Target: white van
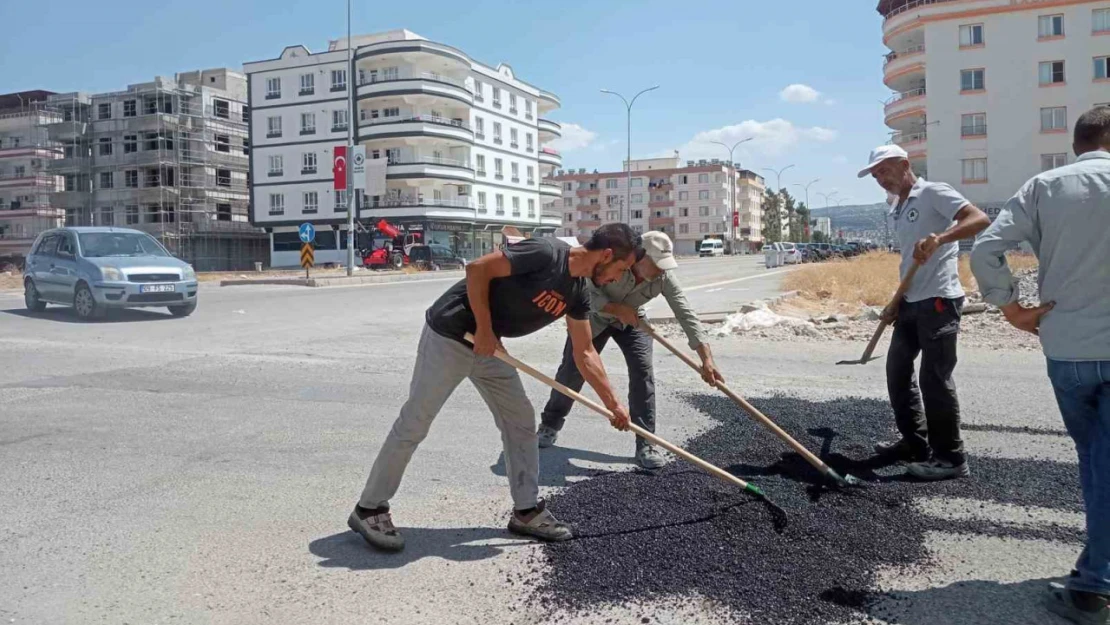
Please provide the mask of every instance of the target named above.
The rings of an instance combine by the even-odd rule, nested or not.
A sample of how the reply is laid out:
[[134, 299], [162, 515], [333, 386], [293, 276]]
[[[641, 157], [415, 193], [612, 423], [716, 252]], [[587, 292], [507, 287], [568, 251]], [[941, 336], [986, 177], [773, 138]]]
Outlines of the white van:
[[699, 257], [724, 256], [724, 249], [723, 242], [718, 239], [708, 239], [701, 242], [699, 250]]

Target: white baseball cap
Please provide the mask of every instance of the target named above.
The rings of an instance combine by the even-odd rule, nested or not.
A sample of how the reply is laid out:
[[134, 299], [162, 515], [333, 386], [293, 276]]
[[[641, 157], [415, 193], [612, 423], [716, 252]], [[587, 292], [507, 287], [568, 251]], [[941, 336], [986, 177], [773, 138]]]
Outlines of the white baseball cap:
[[908, 154], [904, 149], [899, 146], [891, 144], [878, 147], [871, 151], [868, 165], [859, 171], [858, 177], [863, 178], [871, 174], [871, 170], [882, 161], [894, 158], [908, 159]]
[[650, 231], [642, 234], [642, 244], [646, 253], [652, 260], [658, 268], [665, 271], [677, 268], [677, 263], [673, 254], [673, 245], [671, 240], [665, 233], [657, 231]]

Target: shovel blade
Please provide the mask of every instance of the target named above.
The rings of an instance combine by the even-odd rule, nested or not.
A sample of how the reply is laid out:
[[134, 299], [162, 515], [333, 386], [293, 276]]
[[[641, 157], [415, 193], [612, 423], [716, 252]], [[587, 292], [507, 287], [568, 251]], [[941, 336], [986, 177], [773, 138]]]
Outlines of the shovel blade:
[[840, 365], [862, 365], [882, 358], [882, 356], [877, 356], [865, 360], [861, 359], [853, 360], [847, 360], [839, 361], [835, 364]]

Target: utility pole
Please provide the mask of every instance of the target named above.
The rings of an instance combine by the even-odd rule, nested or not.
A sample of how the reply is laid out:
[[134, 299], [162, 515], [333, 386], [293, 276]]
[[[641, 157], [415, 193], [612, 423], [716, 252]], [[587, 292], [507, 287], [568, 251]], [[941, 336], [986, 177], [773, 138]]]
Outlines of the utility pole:
[[346, 180], [347, 208], [348, 217], [347, 222], [347, 276], [352, 276], [354, 271], [355, 253], [354, 247], [355, 235], [354, 229], [355, 213], [358, 209], [358, 203], [353, 185], [352, 169], [349, 165], [354, 149], [354, 126], [356, 122], [355, 111], [355, 78], [356, 74], [354, 65], [353, 44], [351, 38], [351, 1], [347, 0], [347, 33], [348, 67], [347, 85], [349, 94], [348, 101], [348, 125], [347, 152]]
[[736, 193], [736, 183], [737, 171], [734, 160], [733, 153], [736, 147], [753, 139], [749, 137], [736, 142], [731, 147], [722, 142], [712, 141], [710, 143], [719, 145], [727, 149], [729, 153], [729, 168], [730, 172], [729, 179], [730, 209], [726, 229], [730, 234], [729, 238], [730, 242], [730, 253], [735, 253], [736, 228], [734, 224], [736, 219], [736, 203], [735, 199]]
[[789, 169], [795, 167], [794, 163], [786, 166], [779, 170], [776, 170], [772, 168], [761, 168], [766, 171], [770, 171], [776, 174], [776, 186], [780, 193], [783, 188], [781, 185], [781, 177], [782, 173]]
[[[630, 145], [631, 137], [631, 109], [637, 98], [641, 95], [645, 93], [659, 88], [659, 84], [641, 91], [634, 96], [631, 101], [627, 100], [624, 96], [614, 91], [603, 89], [600, 92], [614, 95], [620, 98], [626, 104], [627, 122], [627, 149], [626, 172], [626, 202], [630, 212], [631, 208], [630, 192], [631, 182], [631, 149]], [[620, 221], [624, 223], [624, 209], [622, 206], [621, 210]]]

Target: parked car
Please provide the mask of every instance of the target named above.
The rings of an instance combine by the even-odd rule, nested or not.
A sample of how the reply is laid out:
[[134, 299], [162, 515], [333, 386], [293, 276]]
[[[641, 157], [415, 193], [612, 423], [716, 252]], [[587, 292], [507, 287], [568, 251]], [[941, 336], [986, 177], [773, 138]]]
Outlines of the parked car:
[[784, 242], [781, 244], [784, 253], [783, 264], [800, 264], [802, 256], [796, 244], [791, 242]]
[[723, 242], [719, 239], [706, 239], [700, 244], [699, 251], [699, 257], [724, 256], [724, 247]]
[[411, 246], [408, 254], [410, 263], [421, 269], [434, 271], [444, 269], [465, 269], [466, 261], [452, 252], [450, 248], [442, 244], [418, 245]]
[[27, 258], [24, 281], [26, 306], [30, 311], [41, 312], [49, 304], [72, 306], [79, 318], [87, 320], [101, 316], [111, 308], [167, 307], [174, 316], [183, 317], [192, 314], [197, 306], [197, 278], [194, 270], [189, 264], [174, 257], [155, 239], [142, 231], [120, 228], [67, 227], [45, 231], [37, 237]]

